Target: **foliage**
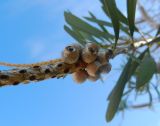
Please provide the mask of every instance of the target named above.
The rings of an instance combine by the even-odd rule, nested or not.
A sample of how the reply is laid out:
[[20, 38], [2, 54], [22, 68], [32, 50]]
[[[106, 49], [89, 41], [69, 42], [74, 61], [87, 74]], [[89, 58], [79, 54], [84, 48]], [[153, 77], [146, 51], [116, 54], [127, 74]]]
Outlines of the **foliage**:
[[[68, 25], [65, 25], [64, 28], [75, 40], [83, 45], [88, 42], [94, 42], [98, 44], [105, 49], [112, 49], [113, 51], [118, 48], [127, 49], [127, 53], [125, 54], [128, 60], [122, 71], [120, 76], [115, 86], [108, 97], [109, 103], [106, 115], [106, 119], [108, 122], [111, 121], [117, 112], [122, 110], [122, 106], [127, 109], [127, 97], [132, 91], [136, 91], [136, 95], [144, 92], [149, 95], [150, 103], [152, 102], [152, 96], [150, 90], [151, 85], [152, 87], [151, 79], [152, 81], [153, 76], [157, 74], [156, 68], [156, 64], [155, 60], [152, 56], [153, 51], [151, 50], [154, 44], [159, 48], [160, 42], [160, 37], [159, 35], [160, 31], [160, 27], [152, 30], [157, 32], [155, 37], [152, 33], [151, 35], [152, 41], [147, 40], [150, 39], [145, 35], [149, 35], [147, 31], [141, 32], [141, 29], [139, 29], [139, 24], [135, 22], [135, 16], [136, 12], [137, 0], [126, 0], [127, 10], [127, 17], [119, 10], [116, 4], [116, 0], [100, 0], [102, 5], [102, 9], [109, 20], [98, 19], [93, 13], [89, 12], [90, 17], [85, 17], [82, 19], [69, 12], [68, 11], [64, 13], [65, 19]], [[157, 93], [160, 98], [159, 90], [156, 85], [154, 85], [154, 89]], [[135, 46], [135, 44], [143, 40], [145, 43], [138, 45], [140, 46]], [[99, 27], [95, 27], [95, 25], [91, 25], [89, 22], [95, 23]], [[110, 32], [109, 28], [112, 28], [114, 32]], [[136, 35], [133, 34], [136, 33]]]

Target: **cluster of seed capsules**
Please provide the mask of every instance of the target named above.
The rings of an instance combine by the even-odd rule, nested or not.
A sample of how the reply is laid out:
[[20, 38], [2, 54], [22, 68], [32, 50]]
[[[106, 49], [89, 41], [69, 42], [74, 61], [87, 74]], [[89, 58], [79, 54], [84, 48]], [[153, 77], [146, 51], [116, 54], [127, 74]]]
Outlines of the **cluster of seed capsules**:
[[111, 64], [109, 63], [109, 59], [112, 58], [113, 54], [111, 50], [107, 50], [107, 51], [103, 50], [95, 43], [88, 43], [84, 46], [82, 46], [78, 44], [72, 44], [65, 47], [62, 53], [62, 57], [60, 59], [50, 60], [52, 61], [43, 62], [32, 64], [14, 64], [2, 63], [7, 66], [17, 67], [13, 69], [0, 71], [0, 86], [11, 85], [17, 85], [21, 83], [25, 84], [30, 82], [33, 81], [35, 82], [40, 81], [51, 78], [58, 78], [63, 77], [68, 74], [72, 74], [74, 80], [78, 83], [82, 83], [86, 81], [87, 79], [93, 81], [95, 81], [101, 78], [101, 74], [105, 74], [111, 71]]
[[111, 71], [111, 64], [109, 63], [109, 59], [110, 59], [112, 55], [112, 51], [110, 50], [105, 51], [100, 48], [96, 43], [88, 43], [83, 47], [78, 44], [73, 44], [66, 47], [62, 53], [62, 57], [65, 63], [70, 64], [75, 64], [81, 62], [86, 67], [83, 67], [72, 73], [73, 78], [75, 82], [80, 84], [86, 81], [87, 79], [92, 81], [96, 81], [101, 78], [101, 74], [106, 74]]

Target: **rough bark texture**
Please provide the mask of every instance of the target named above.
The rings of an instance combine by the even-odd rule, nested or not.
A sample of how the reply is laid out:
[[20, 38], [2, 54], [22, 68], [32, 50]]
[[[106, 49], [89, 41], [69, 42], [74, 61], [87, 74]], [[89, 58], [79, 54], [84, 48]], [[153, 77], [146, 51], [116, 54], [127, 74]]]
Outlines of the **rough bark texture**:
[[86, 64], [84, 62], [80, 61], [75, 64], [72, 64], [72, 65], [64, 63], [63, 60], [56, 60], [59, 61], [52, 64], [40, 65], [41, 66], [35, 65], [31, 67], [25, 67], [17, 68], [9, 70], [6, 70], [0, 71], [0, 86], [11, 85], [17, 85], [21, 83], [28, 83], [32, 81], [41, 81], [50, 78], [58, 78], [63, 77], [67, 74], [70, 74], [80, 69], [84, 69], [86, 66]]

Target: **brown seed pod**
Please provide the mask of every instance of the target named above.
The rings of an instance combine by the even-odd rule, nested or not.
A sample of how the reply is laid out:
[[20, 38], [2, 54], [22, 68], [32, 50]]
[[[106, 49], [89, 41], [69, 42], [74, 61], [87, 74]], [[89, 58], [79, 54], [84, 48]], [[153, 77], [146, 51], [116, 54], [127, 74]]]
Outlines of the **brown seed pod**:
[[100, 79], [100, 75], [97, 74], [96, 76], [88, 76], [88, 78], [87, 79], [93, 82], [98, 81], [96, 80]]
[[100, 73], [105, 74], [110, 72], [111, 71], [111, 67], [112, 67], [110, 63], [109, 62], [107, 63], [106, 64], [101, 66], [97, 72], [98, 73]]
[[91, 76], [95, 77], [97, 72], [99, 69], [101, 65], [101, 63], [97, 61], [94, 62], [89, 64], [88, 65], [86, 68], [87, 73]]
[[111, 50], [106, 50], [108, 51], [99, 52], [98, 55], [97, 60], [103, 65], [107, 63], [108, 61], [109, 63], [109, 60], [112, 56]]
[[108, 49], [105, 53], [106, 59], [109, 61], [110, 58], [113, 58], [113, 51], [110, 49]]
[[76, 83], [80, 84], [86, 81], [86, 80], [88, 76], [87, 72], [85, 70], [82, 70], [75, 72], [72, 74], [73, 78], [73, 79]]
[[58, 62], [60, 63], [56, 63], [53, 67], [53, 70], [57, 72], [64, 72], [65, 68], [66, 68], [66, 64], [63, 62]]
[[86, 63], [91, 63], [95, 61], [97, 57], [99, 49], [99, 46], [97, 44], [93, 43], [87, 43], [85, 47], [82, 51], [82, 60]]
[[98, 53], [97, 62], [98, 60], [101, 64], [102, 65], [106, 64], [107, 62], [106, 56], [106, 52], [100, 52]]
[[82, 47], [78, 44], [73, 44], [71, 45], [70, 45], [66, 47], [65, 48], [63, 52], [62, 53], [62, 58], [63, 58], [65, 63], [72, 64], [76, 63], [78, 60], [79, 59]]

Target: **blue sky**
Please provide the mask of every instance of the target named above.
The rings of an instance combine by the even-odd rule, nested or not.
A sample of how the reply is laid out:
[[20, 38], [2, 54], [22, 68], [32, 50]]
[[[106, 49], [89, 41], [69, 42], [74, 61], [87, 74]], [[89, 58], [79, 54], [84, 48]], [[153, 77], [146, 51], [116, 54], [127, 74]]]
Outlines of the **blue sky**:
[[[36, 83], [32, 83], [28, 85], [21, 85], [14, 87], [5, 87], [0, 89], [0, 125], [7, 126], [45, 126], [54, 126], [52, 125], [61, 126], [117, 126], [121, 125], [126, 126], [138, 126], [142, 125], [149, 126], [153, 125], [156, 126], [160, 126], [160, 119], [159, 121], [160, 114], [158, 105], [156, 105], [156, 109], [153, 111], [147, 109], [127, 111], [123, 120], [120, 113], [110, 124], [106, 124], [105, 115], [107, 104], [106, 98], [109, 92], [114, 85], [121, 71], [116, 72], [124, 61], [121, 56], [119, 56], [111, 61], [113, 66], [112, 72], [104, 76], [104, 83], [98, 81], [94, 83], [88, 81], [81, 85], [76, 85], [71, 76], [68, 76], [64, 79], [51, 79]], [[79, 16], [84, 16], [88, 15], [88, 11], [94, 12], [99, 18], [105, 18], [100, 8], [100, 4], [98, 0], [82, 0], [80, 1], [76, 0], [72, 1], [68, 0], [1, 0], [0, 5], [0, 61], [3, 61], [15, 63], [31, 63], [60, 57], [61, 51], [66, 45], [75, 42], [63, 29], [63, 25], [65, 24], [63, 13], [65, 10], [69, 10]], [[125, 12], [123, 2], [118, 4], [121, 9]]]

